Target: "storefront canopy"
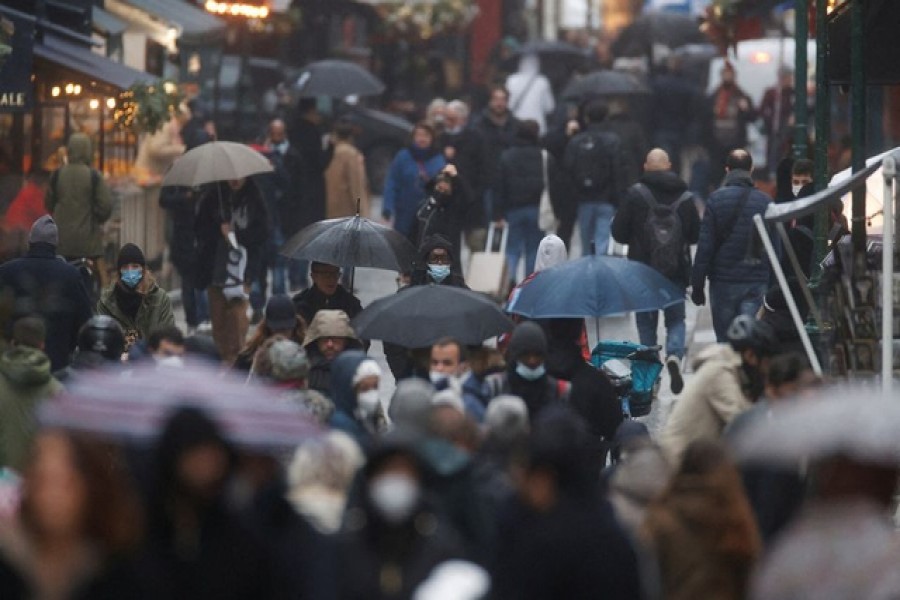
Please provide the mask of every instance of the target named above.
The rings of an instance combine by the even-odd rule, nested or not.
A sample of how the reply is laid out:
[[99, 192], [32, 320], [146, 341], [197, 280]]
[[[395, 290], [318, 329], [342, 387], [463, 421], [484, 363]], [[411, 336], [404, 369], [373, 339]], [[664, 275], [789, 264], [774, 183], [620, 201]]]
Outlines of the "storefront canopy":
[[197, 42], [201, 40], [209, 40], [224, 36], [226, 28], [225, 23], [217, 17], [182, 0], [124, 0], [128, 5], [139, 9], [175, 26], [180, 28], [181, 39], [188, 42]]
[[108, 85], [120, 90], [124, 90], [136, 83], [145, 82], [149, 83], [155, 79], [153, 75], [133, 69], [127, 66], [109, 59], [92, 51], [49, 34], [45, 34], [42, 41], [34, 45], [34, 55], [39, 58], [76, 72], [91, 79]]
[[127, 27], [127, 23], [111, 13], [95, 5], [92, 9], [92, 22], [95, 28], [101, 32], [111, 36], [119, 35], [123, 33]]

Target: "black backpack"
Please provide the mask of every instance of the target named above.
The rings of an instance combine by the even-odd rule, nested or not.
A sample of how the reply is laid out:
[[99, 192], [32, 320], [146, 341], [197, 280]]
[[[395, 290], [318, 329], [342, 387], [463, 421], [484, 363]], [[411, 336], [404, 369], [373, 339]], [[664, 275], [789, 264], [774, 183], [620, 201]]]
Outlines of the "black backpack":
[[686, 246], [682, 224], [678, 211], [682, 203], [693, 199], [693, 194], [689, 191], [685, 191], [672, 205], [663, 205], [658, 203], [647, 186], [641, 183], [636, 183], [633, 187], [648, 205], [647, 217], [643, 225], [644, 229], [643, 241], [647, 252], [648, 264], [660, 273], [670, 279], [675, 279], [679, 275]]
[[582, 192], [593, 193], [612, 191], [614, 179], [615, 160], [619, 152], [619, 141], [613, 134], [594, 132], [582, 132], [571, 141], [575, 146], [574, 158], [572, 168], [572, 176], [575, 183]]

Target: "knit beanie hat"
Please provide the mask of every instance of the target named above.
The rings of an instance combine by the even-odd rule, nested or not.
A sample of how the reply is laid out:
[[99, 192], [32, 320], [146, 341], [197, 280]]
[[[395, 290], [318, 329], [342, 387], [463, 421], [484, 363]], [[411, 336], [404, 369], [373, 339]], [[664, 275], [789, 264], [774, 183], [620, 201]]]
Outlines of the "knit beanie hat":
[[361, 361], [354, 374], [352, 381], [352, 385], [355, 386], [362, 380], [372, 376], [378, 377], [380, 379], [382, 375], [382, 371], [377, 362], [371, 359], [366, 359]]
[[293, 341], [285, 339], [277, 341], [269, 348], [268, 353], [272, 368], [272, 377], [278, 381], [305, 380], [309, 372], [309, 363], [306, 353], [302, 347]]
[[530, 321], [526, 321], [517, 325], [511, 336], [507, 351], [507, 356], [510, 361], [514, 361], [525, 354], [534, 353], [547, 357], [547, 342], [545, 334], [541, 326], [534, 322]]
[[120, 271], [123, 266], [134, 263], [145, 267], [146, 263], [144, 255], [142, 251], [137, 245], [130, 243], [126, 243], [120, 250], [118, 255], [116, 268]]
[[50, 215], [43, 215], [35, 221], [30, 231], [29, 240], [29, 244], [40, 243], [46, 243], [56, 247], [59, 241], [58, 227], [53, 219]]

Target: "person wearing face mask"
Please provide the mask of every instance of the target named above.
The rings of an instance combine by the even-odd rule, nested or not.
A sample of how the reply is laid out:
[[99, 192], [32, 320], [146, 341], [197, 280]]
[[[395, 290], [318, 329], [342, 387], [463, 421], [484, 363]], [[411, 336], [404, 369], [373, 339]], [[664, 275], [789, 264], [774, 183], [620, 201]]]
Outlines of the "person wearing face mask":
[[780, 345], [771, 325], [747, 315], [739, 315], [732, 322], [727, 332], [728, 343], [714, 345], [701, 351], [696, 358], [693, 377], [688, 381], [682, 394], [672, 411], [661, 438], [661, 445], [671, 464], [677, 466], [686, 447], [698, 439], [718, 439], [727, 425], [736, 417], [751, 407], [763, 394], [770, 358], [780, 352]]
[[184, 337], [180, 329], [174, 326], [157, 329], [151, 334], [147, 343], [147, 349], [158, 367], [167, 368], [180, 368], [184, 366], [185, 344]]
[[526, 403], [530, 418], [534, 419], [544, 408], [568, 399], [571, 385], [567, 382], [548, 375], [546, 371], [547, 345], [546, 335], [540, 325], [534, 322], [527, 321], [517, 325], [512, 333], [506, 353], [507, 365], [506, 371], [487, 376], [486, 383], [491, 398], [503, 395], [513, 395], [522, 398]]
[[448, 389], [459, 395], [462, 401], [466, 414], [480, 424], [484, 420], [485, 410], [485, 402], [481, 394], [472, 393], [476, 390], [481, 391], [482, 382], [478, 381], [468, 365], [466, 348], [458, 341], [449, 337], [444, 337], [431, 346], [429, 378], [438, 391]]
[[427, 285], [431, 284], [444, 285], [467, 288], [464, 278], [458, 268], [454, 268], [453, 245], [444, 235], [436, 234], [424, 239], [418, 250], [422, 261], [412, 273], [410, 285]]
[[439, 174], [426, 184], [427, 196], [419, 206], [416, 217], [412, 238], [419, 247], [429, 236], [442, 235], [451, 242], [452, 248], [453, 270], [459, 270], [460, 260], [460, 246], [463, 233], [468, 236], [481, 228], [484, 217], [482, 204], [477, 200], [464, 180], [460, 177], [455, 165], [450, 164], [444, 167]]
[[331, 396], [335, 409], [328, 422], [330, 427], [344, 431], [353, 436], [360, 445], [364, 447], [377, 435], [383, 434], [387, 429], [386, 413], [379, 399], [378, 387], [382, 373], [380, 368], [374, 360], [370, 359], [361, 351], [354, 350], [344, 352], [335, 359], [331, 369]]
[[97, 305], [97, 314], [108, 315], [117, 321], [125, 332], [127, 345], [126, 349], [139, 339], [147, 339], [154, 330], [176, 325], [169, 296], [156, 282], [146, 267], [146, 261], [140, 248], [134, 244], [127, 243], [120, 249], [117, 259], [117, 279], [104, 290]]
[[435, 567], [444, 561], [463, 557], [464, 553], [453, 528], [432, 509], [424, 489], [426, 468], [415, 449], [414, 440], [401, 433], [391, 433], [378, 443], [369, 454], [367, 463], [362, 472], [360, 496], [346, 512], [344, 532], [338, 542], [338, 564], [346, 566], [339, 581], [338, 598], [375, 598], [387, 600], [412, 598], [415, 588], [424, 581]]

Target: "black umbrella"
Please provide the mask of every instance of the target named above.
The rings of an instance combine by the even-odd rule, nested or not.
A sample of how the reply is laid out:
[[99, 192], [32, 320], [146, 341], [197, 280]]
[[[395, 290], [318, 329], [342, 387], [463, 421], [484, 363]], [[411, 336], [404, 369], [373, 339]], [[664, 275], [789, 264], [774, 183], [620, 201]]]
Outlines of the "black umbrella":
[[637, 18], [623, 30], [612, 46], [612, 53], [618, 57], [639, 57], [648, 55], [653, 44], [659, 44], [671, 48], [675, 48], [689, 44], [706, 44], [708, 40], [699, 28], [700, 24], [697, 19], [686, 15], [675, 13], [654, 11], [645, 13]]
[[504, 60], [503, 65], [508, 68], [515, 68], [520, 58], [526, 55], [537, 55], [543, 63], [548, 60], [565, 64], [573, 68], [581, 67], [587, 60], [588, 56], [585, 51], [569, 43], [558, 41], [539, 40], [529, 42], [516, 49], [509, 57]]
[[571, 100], [581, 100], [593, 97], [646, 95], [650, 93], [649, 87], [637, 76], [629, 73], [610, 70], [600, 70], [575, 78], [567, 85], [562, 94], [563, 98]]
[[328, 96], [341, 98], [353, 95], [362, 96], [369, 96], [381, 94], [385, 88], [384, 84], [372, 74], [354, 63], [338, 60], [324, 60], [311, 63], [302, 70], [296, 82], [296, 89], [300, 97]]
[[376, 300], [353, 319], [352, 326], [358, 337], [369, 340], [377, 339], [409, 348], [420, 348], [429, 346], [441, 338], [449, 336], [466, 345], [477, 345], [490, 338], [511, 330], [514, 324], [492, 300], [481, 294], [462, 288], [432, 284], [408, 287], [391, 296]]
[[389, 228], [357, 215], [358, 216], [321, 221], [308, 226], [296, 234], [282, 246], [280, 253], [288, 258], [312, 260], [344, 267], [369, 267], [404, 272], [412, 270], [417, 253], [413, 245], [401, 234]]

